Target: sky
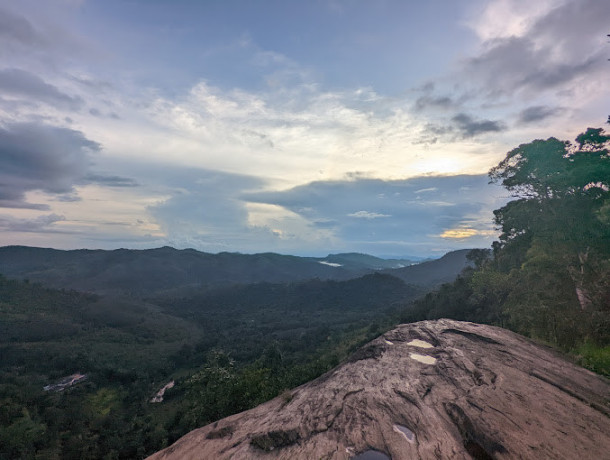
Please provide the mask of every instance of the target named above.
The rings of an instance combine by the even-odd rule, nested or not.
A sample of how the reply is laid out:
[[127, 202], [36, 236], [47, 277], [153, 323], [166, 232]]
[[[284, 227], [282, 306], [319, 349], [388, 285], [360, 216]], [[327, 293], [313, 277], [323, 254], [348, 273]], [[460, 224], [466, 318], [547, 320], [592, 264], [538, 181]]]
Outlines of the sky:
[[60, 248], [141, 249], [168, 246], [213, 252], [269, 252], [319, 256], [340, 252], [361, 252], [382, 256], [438, 256], [450, 250], [489, 246], [498, 235], [492, 212], [511, 199], [507, 191], [488, 181], [487, 172], [518, 144], [551, 137], [570, 140], [588, 127], [603, 127], [610, 113], [610, 3], [606, 0], [430, 0], [425, 2], [406, 0], [204, 0], [0, 0], [0, 246], [13, 244]]

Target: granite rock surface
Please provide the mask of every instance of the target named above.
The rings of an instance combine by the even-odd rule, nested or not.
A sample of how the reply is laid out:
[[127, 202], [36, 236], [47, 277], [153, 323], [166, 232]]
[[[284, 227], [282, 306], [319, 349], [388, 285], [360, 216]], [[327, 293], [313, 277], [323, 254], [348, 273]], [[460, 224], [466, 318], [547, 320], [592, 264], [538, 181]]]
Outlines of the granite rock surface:
[[328, 373], [254, 409], [231, 416], [191, 432], [169, 447], [153, 455], [149, 459], [356, 459], [361, 460], [392, 459], [610, 459], [610, 381], [567, 361], [555, 352], [505, 329], [449, 320], [437, 320], [401, 325], [362, 347], [347, 361]]

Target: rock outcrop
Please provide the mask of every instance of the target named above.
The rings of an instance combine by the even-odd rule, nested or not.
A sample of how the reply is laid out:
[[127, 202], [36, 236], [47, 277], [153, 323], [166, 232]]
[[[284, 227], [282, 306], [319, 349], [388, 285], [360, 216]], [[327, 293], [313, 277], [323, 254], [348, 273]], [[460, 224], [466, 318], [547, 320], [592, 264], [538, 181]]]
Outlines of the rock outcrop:
[[149, 459], [394, 459], [543, 459], [610, 459], [610, 382], [567, 361], [554, 352], [502, 328], [445, 320], [402, 325], [367, 344], [336, 369], [269, 402], [191, 432], [166, 449], [155, 454]]

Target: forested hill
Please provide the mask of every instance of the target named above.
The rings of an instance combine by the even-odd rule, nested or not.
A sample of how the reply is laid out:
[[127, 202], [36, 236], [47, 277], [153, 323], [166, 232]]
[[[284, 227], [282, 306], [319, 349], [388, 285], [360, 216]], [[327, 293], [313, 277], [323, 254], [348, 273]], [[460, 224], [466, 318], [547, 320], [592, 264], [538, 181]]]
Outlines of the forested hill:
[[499, 325], [573, 352], [584, 364], [610, 376], [610, 137], [601, 129], [590, 128], [572, 143], [552, 138], [524, 144], [509, 152], [504, 160], [490, 171], [491, 180], [503, 185], [515, 198], [494, 213], [496, 223], [502, 232], [498, 241], [493, 244], [493, 252], [473, 251], [470, 257], [476, 264], [476, 268], [419, 301], [402, 317], [404, 321], [447, 317]]
[[[210, 254], [192, 249], [179, 250], [168, 247], [145, 250], [73, 250], [69, 251], [21, 246], [0, 247], [0, 274], [9, 277], [41, 282], [50, 287], [73, 289], [104, 294], [156, 295], [163, 292], [172, 296], [188, 294], [195, 291], [235, 284], [244, 284], [264, 282], [277, 283], [301, 281], [317, 278], [323, 280], [346, 280], [383, 270], [390, 274], [399, 268], [398, 276], [407, 283], [434, 286], [454, 279], [467, 264], [465, 251], [458, 251], [451, 257], [425, 262], [426, 269], [422, 272], [412, 260], [398, 259], [389, 260], [362, 254], [336, 254], [321, 258], [289, 256], [272, 253], [249, 254], [229, 253]], [[409, 280], [410, 270], [414, 270], [414, 281]]]
[[[140, 458], [164, 447], [195, 427], [256, 405], [284, 391], [316, 377], [337, 365], [357, 345], [376, 336], [392, 324], [395, 313], [423, 292], [392, 276], [376, 273], [348, 281], [316, 280], [284, 284], [261, 283], [200, 292], [195, 296], [179, 298], [120, 298], [46, 288], [37, 283], [0, 278], [0, 460], [23, 458], [57, 459]], [[73, 374], [84, 375], [87, 379], [62, 391], [46, 390]], [[160, 404], [150, 403], [152, 396], [170, 382], [175, 382]]]
[[383, 271], [410, 284], [424, 286], [432, 288], [444, 283], [449, 283], [456, 279], [456, 274], [461, 273], [466, 267], [471, 265], [471, 261], [467, 257], [471, 250], [468, 249], [449, 252], [439, 259], [424, 262], [406, 267], [390, 270]]

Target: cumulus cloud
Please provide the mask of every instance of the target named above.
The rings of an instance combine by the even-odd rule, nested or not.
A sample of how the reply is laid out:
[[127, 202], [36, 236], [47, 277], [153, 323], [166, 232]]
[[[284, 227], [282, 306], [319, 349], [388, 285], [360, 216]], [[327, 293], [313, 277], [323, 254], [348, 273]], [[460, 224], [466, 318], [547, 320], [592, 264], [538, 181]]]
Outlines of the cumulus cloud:
[[[298, 87], [276, 91], [248, 92], [240, 89], [226, 91], [204, 82], [199, 82], [185, 99], [175, 101], [158, 98], [150, 111], [155, 122], [162, 126], [170, 125], [171, 131], [160, 142], [172, 146], [173, 155], [177, 160], [188, 159], [188, 163], [200, 162], [197, 166], [241, 173], [245, 168], [296, 183], [314, 180], [319, 177], [342, 176], [354, 169], [353, 165], [356, 160], [360, 170], [377, 172], [384, 175], [389, 171], [396, 172], [396, 157], [416, 156], [406, 149], [416, 138], [418, 121], [402, 109], [400, 102], [381, 104], [365, 89], [340, 92], [323, 92], [313, 88]], [[413, 162], [403, 162], [405, 170], [418, 163], [414, 158]], [[150, 149], [154, 152], [164, 145], [158, 142]], [[177, 139], [176, 131], [183, 135]]]
[[[421, 95], [415, 102], [414, 111], [429, 119], [420, 141], [425, 145], [469, 139], [479, 134], [507, 132], [502, 137], [519, 140], [519, 130], [527, 129], [530, 135], [537, 122], [548, 121], [539, 127], [547, 130], [551, 122], [556, 132], [573, 132], [575, 120], [591, 113], [599, 112], [607, 97], [605, 90], [610, 81], [607, 65], [608, 45], [605, 39], [608, 29], [607, 19], [610, 15], [610, 3], [596, 0], [542, 0], [532, 3], [519, 0], [488, 0], [466, 22], [480, 39], [479, 44], [458, 61], [452, 71], [415, 90]], [[581, 123], [593, 123], [590, 119], [584, 118]], [[453, 125], [449, 125], [446, 120], [452, 118]], [[548, 135], [550, 131], [545, 131], [537, 135]]]
[[[319, 181], [278, 192], [263, 192], [244, 194], [243, 199], [250, 202], [263, 203], [282, 207], [300, 216], [312, 225], [304, 230], [311, 232], [317, 229], [331, 232], [338, 250], [352, 249], [377, 254], [398, 254], [404, 251], [414, 254], [422, 254], [434, 250], [440, 253], [466, 245], [484, 247], [489, 245], [494, 235], [491, 211], [505, 203], [502, 190], [488, 184], [487, 175], [463, 176], [418, 177], [405, 180], [389, 181], [365, 178], [346, 181]], [[462, 227], [474, 229], [474, 232], [461, 239], [441, 238], [441, 234], [449, 230]], [[359, 218], [345, 219], [346, 211], [348, 216]]]
[[91, 163], [91, 155], [100, 150], [100, 145], [88, 139], [80, 131], [34, 123], [14, 123], [0, 126], [0, 207], [22, 207], [26, 208], [37, 207], [26, 201], [25, 194], [30, 191], [39, 190], [53, 195], [71, 194], [74, 186], [83, 180]]
[[[501, 188], [489, 184], [486, 176], [467, 176], [419, 177], [406, 180], [388, 181], [360, 177], [347, 180], [313, 182], [282, 191], [254, 191], [266, 188], [270, 185], [255, 177], [198, 169], [187, 170], [175, 167], [158, 168], [157, 174], [164, 174], [167, 198], [147, 208], [151, 217], [161, 229], [166, 243], [179, 247], [193, 247], [208, 251], [232, 251], [257, 252], [261, 249], [289, 253], [312, 254], [352, 250], [377, 254], [439, 254], [462, 247], [488, 247], [494, 236], [491, 211], [505, 203]], [[464, 228], [473, 229], [469, 234], [454, 232]], [[154, 182], [154, 172], [146, 171], [147, 177]]]
[[58, 107], [74, 110], [80, 109], [84, 103], [82, 99], [78, 96], [71, 96], [64, 93], [55, 86], [47, 83], [41, 78], [29, 72], [19, 69], [18, 68], [0, 70], [0, 90], [7, 94], [23, 97], [27, 97], [28, 102], [33, 102], [40, 101]]
[[492, 1], [481, 18], [481, 23], [472, 25], [485, 40], [481, 51], [478, 55], [466, 60], [464, 69], [470, 79], [483, 83], [488, 95], [496, 97], [513, 95], [517, 92], [531, 97], [542, 91], [554, 90], [583, 78], [590, 79], [594, 72], [606, 71], [605, 49], [602, 37], [607, 28], [607, 19], [610, 15], [610, 3], [596, 0], [567, 1], [558, 5], [553, 2], [542, 2], [533, 13], [530, 8], [519, 8], [519, 2], [503, 0]]
[[553, 60], [550, 55], [551, 49], [538, 47], [530, 37], [511, 37], [495, 41], [482, 54], [471, 59], [467, 65], [467, 70], [474, 78], [482, 79], [489, 95], [493, 97], [500, 95], [505, 96], [521, 91], [531, 94], [556, 88], [577, 78], [589, 74], [595, 67], [599, 68], [602, 59], [601, 52], [589, 53], [583, 57], [575, 57], [569, 60]]
[[238, 197], [247, 190], [262, 187], [262, 180], [247, 176], [202, 169], [182, 169], [178, 167], [167, 167], [163, 170], [148, 171], [149, 181], [154, 174], [162, 175], [161, 180], [164, 184], [169, 198], [155, 205], [149, 207], [149, 211], [168, 239], [175, 246], [203, 248], [207, 250], [234, 250], [253, 244], [257, 239], [248, 234], [248, 213], [245, 202]]

